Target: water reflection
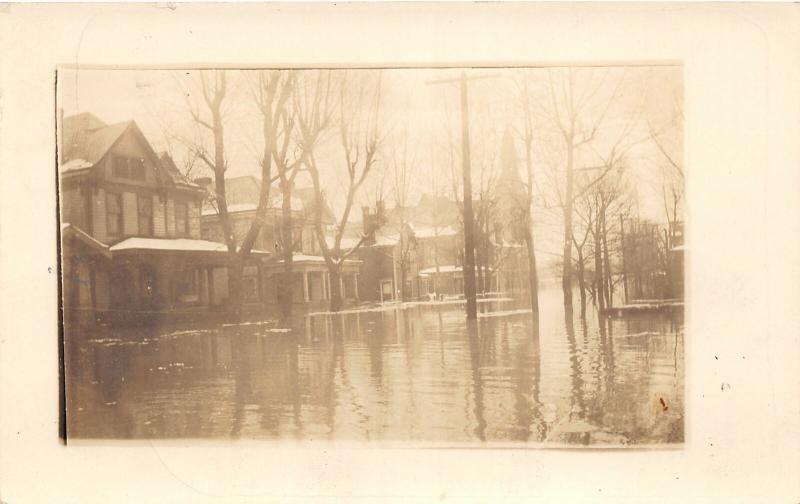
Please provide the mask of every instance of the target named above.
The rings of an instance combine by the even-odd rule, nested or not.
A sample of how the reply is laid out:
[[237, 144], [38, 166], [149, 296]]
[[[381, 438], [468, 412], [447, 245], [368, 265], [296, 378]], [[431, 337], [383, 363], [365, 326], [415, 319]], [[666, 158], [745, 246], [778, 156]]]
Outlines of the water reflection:
[[[79, 340], [67, 338], [68, 437], [131, 438], [220, 437], [360, 440], [503, 441], [593, 445], [682, 442], [683, 438], [683, 333], [682, 320], [651, 316], [622, 320], [600, 320], [594, 312], [547, 318], [546, 314], [564, 313], [555, 296], [552, 306], [542, 303], [541, 319], [522, 313], [483, 317], [467, 325], [459, 306], [420, 306], [380, 311], [304, 317], [287, 329], [270, 322], [231, 326], [165, 328], [142, 331], [105, 330]], [[508, 306], [488, 306], [489, 311], [508, 310]]]

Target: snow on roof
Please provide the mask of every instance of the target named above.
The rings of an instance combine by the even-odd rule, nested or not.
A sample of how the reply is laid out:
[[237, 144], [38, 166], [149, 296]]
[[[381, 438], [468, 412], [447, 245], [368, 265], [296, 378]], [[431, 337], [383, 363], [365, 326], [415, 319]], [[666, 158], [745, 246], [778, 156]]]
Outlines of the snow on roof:
[[[461, 265], [441, 265], [438, 267], [439, 273], [461, 273], [463, 269]], [[437, 267], [430, 267], [419, 271], [419, 275], [424, 276], [436, 274]], [[484, 270], [488, 270], [488, 268], [484, 268]], [[476, 266], [476, 270], [478, 269]]]
[[394, 234], [388, 235], [378, 234], [375, 239], [374, 245], [379, 246], [395, 246], [400, 242], [400, 238], [399, 234]]
[[[304, 263], [321, 264], [325, 264], [325, 258], [322, 256], [317, 256], [302, 254], [293, 254], [292, 259], [294, 263]], [[359, 260], [346, 259], [344, 264], [355, 264], [363, 262]], [[284, 260], [280, 260], [277, 264], [282, 264]]]
[[[233, 204], [228, 204], [228, 213], [235, 213], [252, 211], [256, 211], [258, 207], [258, 203], [237, 203]], [[216, 207], [211, 205], [204, 205], [202, 212], [202, 216], [214, 216], [218, 215], [218, 211]], [[292, 197], [291, 200], [291, 210], [299, 212], [303, 210], [303, 205], [302, 200]], [[280, 209], [281, 207], [282, 198], [276, 198], [270, 206], [270, 209]]]
[[[223, 243], [207, 241], [208, 240], [179, 238], [175, 239], [155, 238], [132, 237], [124, 240], [110, 247], [111, 252], [117, 252], [125, 250], [153, 250], [176, 251], [203, 252], [215, 252], [228, 253], [227, 246]], [[267, 252], [252, 249], [252, 253], [267, 254]]]
[[[258, 205], [250, 203], [242, 203], [238, 204], [228, 204], [228, 213], [234, 213], [248, 211], [255, 211]], [[211, 215], [213, 216], [218, 215], [218, 210], [214, 207], [209, 205], [203, 207], [202, 214], [203, 216], [207, 216]]]
[[[350, 250], [356, 247], [361, 240], [360, 238], [342, 238], [340, 244], [342, 250]], [[335, 238], [328, 235], [325, 239], [326, 243], [329, 248], [333, 247], [335, 243]]]
[[67, 222], [61, 223], [61, 232], [62, 238], [66, 238], [68, 236], [73, 235], [80, 240], [92, 247], [99, 248], [104, 255], [109, 255], [109, 247], [105, 244], [97, 240], [79, 228]]
[[442, 237], [455, 236], [459, 234], [459, 230], [452, 226], [431, 227], [427, 226], [420, 226], [414, 225], [413, 227], [414, 234], [416, 238], [425, 238]]
[[60, 171], [65, 172], [76, 171], [90, 168], [94, 165], [92, 163], [86, 160], [81, 158], [77, 158], [69, 161], [65, 163], [60, 166]]

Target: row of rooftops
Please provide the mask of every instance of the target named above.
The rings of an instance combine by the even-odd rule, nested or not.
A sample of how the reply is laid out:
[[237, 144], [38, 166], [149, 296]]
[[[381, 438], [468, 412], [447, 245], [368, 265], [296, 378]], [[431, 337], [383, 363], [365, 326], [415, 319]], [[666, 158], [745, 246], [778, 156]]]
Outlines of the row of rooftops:
[[[189, 181], [180, 171], [167, 152], [155, 152], [135, 122], [131, 120], [108, 125], [89, 112], [66, 117], [62, 121], [62, 162], [59, 168], [62, 175], [78, 174], [90, 169], [103, 159], [126, 132], [130, 132], [140, 138], [143, 146], [157, 163], [160, 178], [174, 185], [214, 194], [214, 185], [210, 178]], [[452, 237], [459, 234], [458, 224], [459, 212], [457, 204], [448, 198], [423, 194], [414, 207], [385, 209], [386, 221], [383, 227], [377, 230], [373, 246], [392, 246], [399, 243], [401, 223], [409, 228], [416, 240], [438, 237]], [[258, 177], [246, 175], [226, 179], [226, 197], [229, 212], [233, 214], [256, 211], [262, 183]], [[312, 187], [294, 188], [290, 209], [297, 212], [312, 210], [315, 203], [315, 195]], [[343, 250], [349, 250], [359, 242], [363, 233], [363, 223], [352, 223], [341, 242]], [[161, 240], [154, 238], [130, 238], [114, 246], [118, 250], [135, 245], [148, 244], [140, 240], [154, 240], [160, 243], [170, 241], [169, 247], [181, 247], [180, 240]], [[211, 218], [219, 213], [213, 202], [213, 196], [204, 200], [201, 216]], [[274, 209], [282, 208], [282, 195], [280, 191], [272, 189], [269, 208]], [[327, 203], [323, 209], [323, 221], [327, 224], [333, 224], [337, 220]], [[201, 248], [225, 247], [212, 241], [209, 246], [194, 244]], [[328, 238], [329, 245], [333, 246], [333, 238]], [[150, 244], [156, 248], [164, 245]]]

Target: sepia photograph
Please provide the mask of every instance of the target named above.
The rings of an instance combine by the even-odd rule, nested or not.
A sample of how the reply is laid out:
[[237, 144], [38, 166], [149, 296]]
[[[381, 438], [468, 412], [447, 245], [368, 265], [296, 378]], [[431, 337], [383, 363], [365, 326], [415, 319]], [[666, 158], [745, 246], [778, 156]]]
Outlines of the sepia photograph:
[[444, 2], [124, 4], [0, 4], [0, 503], [144, 503], [527, 503], [800, 502], [800, 294], [799, 171], [800, 13], [796, 4]]
[[245, 438], [452, 443], [528, 443], [534, 446], [623, 446], [680, 445], [684, 440], [684, 166], [682, 152], [682, 68], [666, 64], [611, 66], [600, 65], [526, 68], [215, 69], [61, 69], [58, 73], [58, 169], [67, 438]]

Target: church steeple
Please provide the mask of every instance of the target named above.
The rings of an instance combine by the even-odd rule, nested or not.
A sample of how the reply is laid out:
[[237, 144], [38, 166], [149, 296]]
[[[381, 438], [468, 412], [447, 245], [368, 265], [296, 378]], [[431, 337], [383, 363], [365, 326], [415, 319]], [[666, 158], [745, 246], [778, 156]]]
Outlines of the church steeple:
[[503, 137], [500, 156], [501, 166], [500, 180], [502, 184], [512, 187], [522, 182], [518, 169], [517, 162], [517, 156], [513, 138], [510, 128], [506, 127]]

